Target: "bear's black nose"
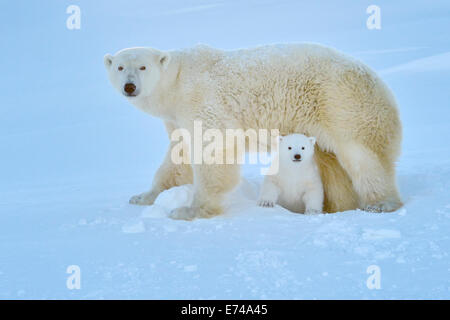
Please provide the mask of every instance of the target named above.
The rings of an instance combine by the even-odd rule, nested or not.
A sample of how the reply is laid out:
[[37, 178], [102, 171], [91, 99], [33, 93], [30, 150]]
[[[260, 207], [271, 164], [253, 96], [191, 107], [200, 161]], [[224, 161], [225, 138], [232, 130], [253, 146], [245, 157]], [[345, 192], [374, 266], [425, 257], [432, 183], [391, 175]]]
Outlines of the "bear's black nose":
[[126, 83], [124, 87], [124, 91], [129, 94], [131, 94], [136, 91], [136, 86], [132, 83]]
[[295, 154], [294, 157], [296, 160], [300, 160], [301, 159], [301, 155], [299, 154]]

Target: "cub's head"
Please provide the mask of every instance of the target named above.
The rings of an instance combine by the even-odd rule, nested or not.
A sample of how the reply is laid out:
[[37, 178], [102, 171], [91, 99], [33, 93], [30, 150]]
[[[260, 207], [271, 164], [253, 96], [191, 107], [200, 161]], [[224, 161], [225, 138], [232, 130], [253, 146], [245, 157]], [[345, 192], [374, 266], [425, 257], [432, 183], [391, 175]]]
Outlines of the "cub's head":
[[305, 162], [313, 158], [314, 152], [314, 147], [316, 140], [314, 137], [308, 137], [304, 135], [300, 134], [293, 134], [281, 137], [280, 136], [279, 151], [280, 163], [300, 163]]
[[114, 55], [107, 54], [104, 58], [104, 63], [108, 73], [110, 82], [119, 92], [129, 99], [135, 99], [138, 97], [149, 96], [153, 91], [160, 80], [162, 72], [166, 69], [170, 59], [170, 54], [149, 48], [131, 48], [122, 50]]

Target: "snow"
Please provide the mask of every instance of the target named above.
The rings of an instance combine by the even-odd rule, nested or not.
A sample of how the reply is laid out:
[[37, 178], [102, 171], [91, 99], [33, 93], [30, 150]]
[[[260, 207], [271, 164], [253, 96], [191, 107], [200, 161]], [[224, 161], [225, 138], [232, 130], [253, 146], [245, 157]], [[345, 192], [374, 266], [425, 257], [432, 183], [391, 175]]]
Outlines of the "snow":
[[128, 222], [122, 227], [122, 231], [125, 233], [140, 233], [145, 231], [145, 226], [143, 222], [139, 220], [135, 220], [137, 221], [132, 221]]
[[[367, 30], [365, 9], [370, 3], [323, 1], [311, 3], [295, 1], [163, 1], [97, 1], [77, 0], [82, 12], [81, 30], [66, 30], [65, 23], [67, 2], [42, 1], [34, 3], [7, 2], [0, 13], [0, 36], [7, 45], [2, 48], [3, 65], [0, 86], [3, 90], [0, 114], [0, 298], [5, 299], [215, 299], [349, 299], [450, 299], [450, 196], [450, 107], [450, 34], [450, 4], [446, 1], [377, 1], [382, 13], [382, 30]], [[166, 49], [186, 47], [201, 43], [225, 49], [253, 47], [262, 43], [310, 41], [333, 46], [363, 61], [380, 73], [398, 99], [404, 131], [403, 152], [398, 164], [398, 182], [405, 206], [394, 213], [375, 214], [358, 210], [326, 215], [298, 215], [281, 208], [259, 208], [255, 204], [262, 178], [257, 167], [244, 166], [242, 183], [228, 196], [226, 213], [218, 218], [188, 222], [171, 220], [166, 216], [171, 209], [192, 202], [192, 186], [183, 186], [163, 192], [152, 207], [129, 205], [128, 198], [150, 188], [152, 177], [164, 155], [168, 142], [162, 122], [137, 111], [115, 92], [108, 83], [102, 62], [103, 54], [127, 47], [145, 45]], [[80, 266], [81, 290], [66, 288], [67, 268], [72, 265]], [[372, 265], [379, 266], [382, 288], [370, 290], [366, 284]]]

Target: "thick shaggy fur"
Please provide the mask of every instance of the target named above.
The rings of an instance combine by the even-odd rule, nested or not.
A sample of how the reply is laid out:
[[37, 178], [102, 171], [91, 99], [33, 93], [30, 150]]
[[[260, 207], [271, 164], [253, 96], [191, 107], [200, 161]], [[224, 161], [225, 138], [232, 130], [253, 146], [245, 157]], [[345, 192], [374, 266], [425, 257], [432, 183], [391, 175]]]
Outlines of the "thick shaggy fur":
[[306, 136], [299, 134], [294, 134], [284, 137], [280, 137], [278, 155], [273, 159], [272, 166], [279, 167], [275, 174], [266, 176], [262, 185], [258, 201], [258, 205], [264, 207], [273, 207], [276, 203], [293, 212], [302, 213], [320, 213], [323, 209], [323, 204], [324, 192], [319, 170], [314, 158], [315, 142], [315, 138]]
[[[144, 94], [128, 99], [140, 109], [164, 120], [169, 133], [176, 128], [186, 128], [192, 130], [194, 120], [202, 120], [204, 128], [280, 129], [281, 135], [300, 133], [317, 138], [315, 158], [321, 173], [325, 195], [324, 212], [333, 212], [359, 208], [372, 211], [394, 211], [402, 205], [396, 186], [395, 163], [400, 151], [401, 137], [401, 125], [395, 101], [392, 94], [380, 78], [365, 65], [333, 49], [313, 44], [290, 45], [268, 46], [252, 49], [225, 51], [199, 46], [192, 49], [167, 53], [142, 48], [126, 49], [111, 58], [110, 78], [114, 85], [114, 61], [141, 60], [148, 63], [150, 55], [153, 68], [158, 68], [159, 78], [154, 84], [150, 94]], [[195, 182], [195, 198], [192, 208], [181, 208], [172, 213], [174, 218], [189, 219], [197, 217], [209, 217], [222, 213], [222, 197], [235, 186], [239, 179], [239, 167], [235, 165], [210, 165], [178, 166], [170, 162], [170, 148], [168, 156], [156, 174], [152, 189], [148, 192], [130, 199], [132, 203], [150, 204], [161, 191], [176, 185]], [[159, 56], [170, 57], [170, 62], [164, 57], [164, 66], [158, 65]]]

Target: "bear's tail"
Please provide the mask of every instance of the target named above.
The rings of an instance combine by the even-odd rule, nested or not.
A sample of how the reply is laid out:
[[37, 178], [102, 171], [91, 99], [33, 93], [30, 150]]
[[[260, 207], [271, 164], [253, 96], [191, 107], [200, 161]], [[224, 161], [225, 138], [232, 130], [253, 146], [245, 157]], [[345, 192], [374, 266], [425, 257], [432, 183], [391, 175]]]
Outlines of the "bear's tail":
[[320, 150], [316, 144], [315, 153], [315, 158], [318, 165], [324, 188], [324, 206], [323, 211], [327, 213], [331, 213], [349, 210], [353, 210], [358, 208], [358, 196], [354, 190], [351, 179], [346, 172], [341, 166], [334, 154]]

